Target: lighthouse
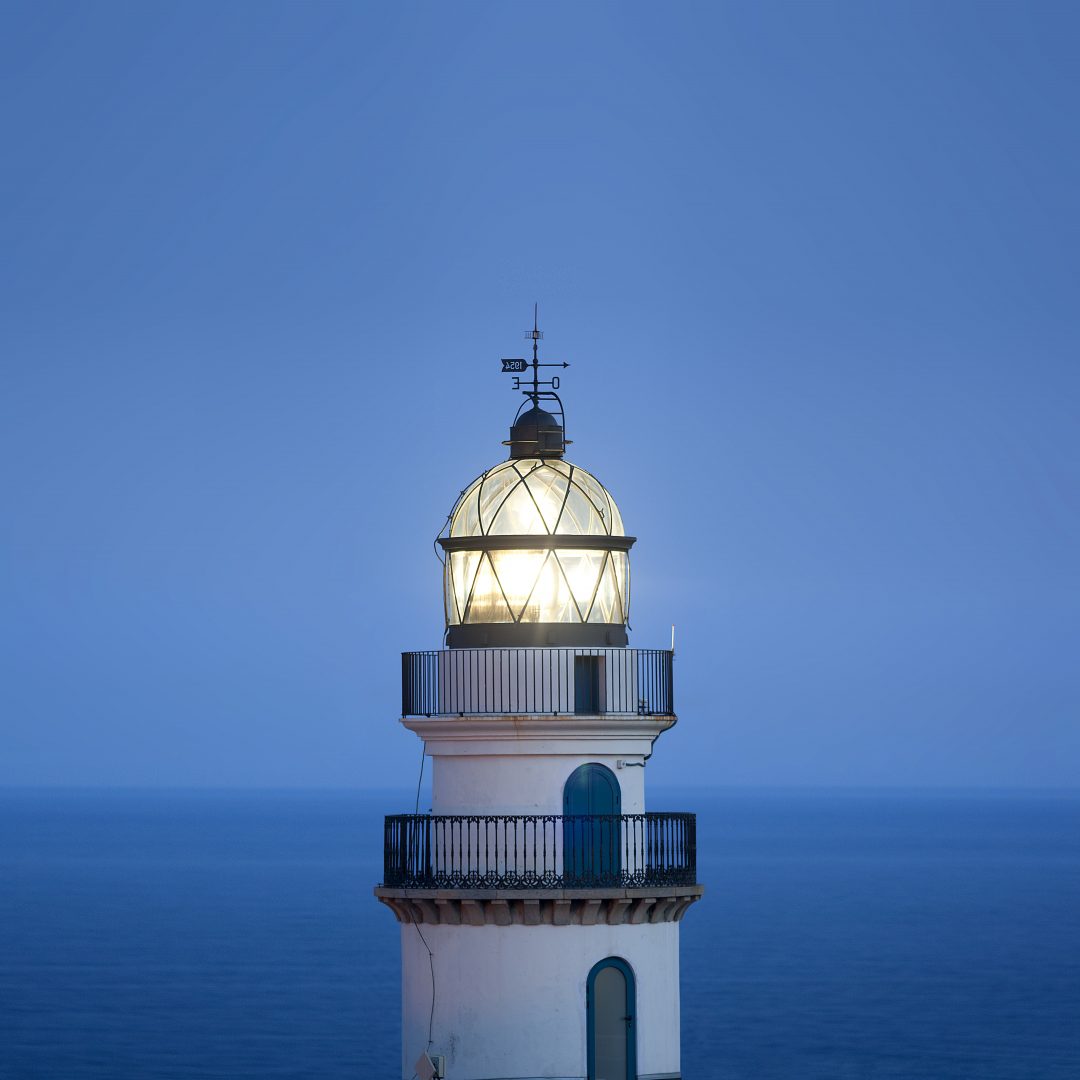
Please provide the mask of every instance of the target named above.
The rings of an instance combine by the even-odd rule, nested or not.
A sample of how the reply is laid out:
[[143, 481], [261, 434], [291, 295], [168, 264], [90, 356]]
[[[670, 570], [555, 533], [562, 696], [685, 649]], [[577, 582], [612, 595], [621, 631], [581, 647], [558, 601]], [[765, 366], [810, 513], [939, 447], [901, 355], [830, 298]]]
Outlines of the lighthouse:
[[540, 376], [567, 365], [539, 359], [541, 332], [533, 320], [532, 356], [502, 360], [524, 398], [510, 429], [506, 456], [463, 488], [437, 541], [443, 566], [444, 648], [402, 654], [402, 725], [422, 739], [433, 785], [430, 812], [393, 815], [385, 819], [383, 879], [374, 892], [400, 922], [402, 969], [402, 1079], [491, 1080], [677, 1080], [680, 1076], [679, 930], [685, 912], [704, 892], [697, 880], [694, 815], [646, 809], [646, 769], [660, 735], [675, 725], [672, 649], [633, 649], [628, 636], [631, 537], [611, 493], [585, 468], [569, 461], [559, 375]]

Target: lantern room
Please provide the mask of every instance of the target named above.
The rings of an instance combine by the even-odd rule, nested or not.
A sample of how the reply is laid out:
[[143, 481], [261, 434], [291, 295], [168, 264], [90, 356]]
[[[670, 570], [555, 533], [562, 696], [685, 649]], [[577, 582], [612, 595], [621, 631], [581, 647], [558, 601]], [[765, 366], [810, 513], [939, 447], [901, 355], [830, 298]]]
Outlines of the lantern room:
[[437, 539], [444, 552], [444, 594], [448, 645], [452, 648], [498, 646], [626, 646], [629, 603], [629, 550], [635, 538], [626, 535], [617, 505], [603, 485], [586, 470], [562, 459], [562, 427], [550, 414], [534, 409], [543, 419], [525, 413], [511, 429], [511, 458], [482, 473], [466, 488], [451, 511], [445, 534]]

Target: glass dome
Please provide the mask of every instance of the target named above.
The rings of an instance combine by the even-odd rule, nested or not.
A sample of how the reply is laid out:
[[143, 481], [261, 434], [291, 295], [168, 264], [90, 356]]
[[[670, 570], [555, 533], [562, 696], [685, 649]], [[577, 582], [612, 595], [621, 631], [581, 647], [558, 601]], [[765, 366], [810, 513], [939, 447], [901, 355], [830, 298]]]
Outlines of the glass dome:
[[470, 484], [452, 511], [449, 536], [545, 534], [574, 535], [624, 535], [622, 519], [611, 495], [589, 472], [561, 459], [510, 459], [488, 470]]
[[[604, 644], [625, 644], [629, 597], [628, 551], [634, 539], [625, 535], [621, 514], [609, 493], [589, 472], [559, 458], [512, 458], [485, 472], [470, 484], [452, 509], [447, 534], [439, 539], [446, 553], [444, 568], [446, 619], [452, 645], [457, 643]], [[455, 628], [489, 624], [546, 627], [551, 631], [542, 635], [523, 629], [515, 634], [503, 632], [484, 638]], [[556, 627], [593, 627], [593, 631], [560, 631]]]

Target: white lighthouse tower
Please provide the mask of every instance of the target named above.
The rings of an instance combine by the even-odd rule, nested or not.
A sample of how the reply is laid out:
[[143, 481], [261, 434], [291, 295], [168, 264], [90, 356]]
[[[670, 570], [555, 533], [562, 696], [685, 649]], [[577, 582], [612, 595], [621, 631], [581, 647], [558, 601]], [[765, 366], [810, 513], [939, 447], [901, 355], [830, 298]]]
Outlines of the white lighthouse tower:
[[532, 360], [503, 360], [526, 398], [510, 431], [509, 457], [472, 480], [455, 504], [439, 542], [444, 556], [445, 649], [402, 655], [402, 723], [421, 738], [432, 763], [432, 812], [386, 818], [383, 883], [374, 891], [402, 923], [402, 1080], [444, 1075], [447, 1080], [675, 1080], [680, 1077], [679, 923], [703, 891], [697, 881], [694, 815], [646, 811], [645, 766], [658, 736], [675, 724], [671, 650], [628, 648], [629, 552], [636, 538], [626, 535], [615, 500], [588, 471], [565, 460], [564, 416], [555, 380], [541, 380], [534, 324]]

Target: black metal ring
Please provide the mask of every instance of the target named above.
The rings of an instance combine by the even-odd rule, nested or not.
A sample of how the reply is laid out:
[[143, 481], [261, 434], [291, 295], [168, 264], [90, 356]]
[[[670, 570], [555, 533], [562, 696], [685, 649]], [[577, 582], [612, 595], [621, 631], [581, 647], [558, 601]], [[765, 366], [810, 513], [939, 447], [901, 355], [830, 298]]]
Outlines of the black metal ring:
[[628, 552], [637, 539], [632, 536], [582, 535], [571, 534], [556, 534], [552, 535], [484, 535], [460, 537], [439, 537], [438, 542], [446, 552], [465, 551], [519, 550], [525, 549], [538, 550], [558, 549], [563, 550], [604, 550]]

